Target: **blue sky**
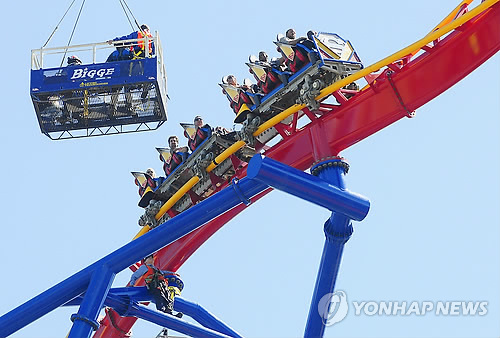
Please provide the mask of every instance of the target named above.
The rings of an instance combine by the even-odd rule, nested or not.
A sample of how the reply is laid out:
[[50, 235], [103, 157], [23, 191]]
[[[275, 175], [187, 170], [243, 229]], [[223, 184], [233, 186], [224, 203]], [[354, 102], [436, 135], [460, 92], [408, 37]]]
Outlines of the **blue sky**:
[[[52, 1], [12, 2], [3, 20], [6, 30], [2, 60], [4, 79], [1, 84], [2, 122], [0, 132], [2, 156], [1, 174], [4, 179], [1, 196], [2, 234], [0, 238], [0, 255], [4, 263], [4, 277], [0, 281], [0, 314], [5, 313], [129, 241], [138, 231], [137, 219], [143, 211], [137, 206], [138, 196], [130, 171], [152, 167], [161, 172], [161, 165], [154, 147], [167, 145], [168, 135], [183, 136], [179, 122], [189, 122], [200, 113], [209, 124], [232, 128], [233, 114], [217, 84], [222, 76], [233, 72], [239, 79], [249, 75], [244, 63], [250, 55], [264, 49], [273, 56], [275, 35], [293, 26], [300, 35], [311, 29], [337, 33], [352, 42], [365, 65], [369, 65], [425, 36], [459, 1], [366, 1], [354, 4], [334, 1], [307, 6], [300, 1], [206, 2], [128, 2], [138, 19], [161, 33], [169, 82], [169, 122], [154, 132], [52, 142], [40, 132], [29, 95], [30, 50], [42, 46], [69, 4]], [[354, 233], [345, 248], [336, 288], [345, 291], [350, 301], [488, 301], [488, 314], [482, 317], [438, 316], [356, 316], [351, 308], [345, 320], [325, 330], [326, 337], [497, 337], [500, 333], [500, 272], [500, 180], [499, 122], [500, 102], [500, 58], [498, 54], [452, 88], [417, 111], [416, 118], [402, 120], [341, 153], [352, 166], [347, 178], [347, 188], [371, 199], [371, 210], [363, 222], [354, 224]], [[302, 336], [324, 240], [323, 225], [330, 212], [280, 192], [273, 192], [234, 219], [202, 246], [179, 271], [186, 285], [182, 296], [199, 303], [247, 337], [287, 337]], [[87, 1], [73, 43], [91, 43], [130, 33], [130, 28], [117, 1]], [[65, 336], [71, 325], [69, 318], [77, 309], [59, 309], [12, 335], [16, 337], [44, 337]], [[48, 46], [66, 45], [77, 11], [74, 7]], [[134, 337], [154, 337], [160, 329], [145, 321], [134, 325]], [[124, 286], [131, 274], [126, 270], [118, 275], [113, 286]]]

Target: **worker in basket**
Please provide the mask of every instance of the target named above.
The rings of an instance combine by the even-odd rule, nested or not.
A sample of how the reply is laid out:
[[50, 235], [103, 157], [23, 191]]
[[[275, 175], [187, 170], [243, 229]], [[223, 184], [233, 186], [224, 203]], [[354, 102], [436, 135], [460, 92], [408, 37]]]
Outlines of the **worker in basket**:
[[[173, 315], [173, 308], [175, 296], [179, 296], [183, 288], [183, 283], [180, 279], [178, 274], [174, 272], [163, 270], [161, 270], [154, 265], [154, 256], [151, 255], [143, 259], [143, 264], [133, 273], [129, 282], [129, 286], [134, 286], [139, 278], [144, 275], [146, 286], [149, 292], [153, 297], [157, 310]], [[183, 314], [178, 312], [174, 315], [179, 318], [182, 318]]]

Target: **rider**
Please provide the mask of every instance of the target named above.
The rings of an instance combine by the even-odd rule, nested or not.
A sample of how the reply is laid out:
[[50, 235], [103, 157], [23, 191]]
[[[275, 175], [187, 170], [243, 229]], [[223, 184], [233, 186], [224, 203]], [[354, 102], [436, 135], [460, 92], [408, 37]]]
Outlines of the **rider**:
[[204, 124], [203, 121], [202, 117], [198, 115], [194, 118], [195, 132], [193, 138], [189, 137], [189, 136], [186, 131], [184, 134], [188, 138], [188, 142], [189, 148], [193, 151], [200, 145], [202, 144], [204, 140], [209, 138], [212, 134], [212, 129], [208, 124]]
[[[163, 166], [164, 171], [167, 176], [171, 174], [176, 168], [186, 160], [189, 154], [188, 147], [179, 147], [179, 141], [177, 136], [173, 135], [168, 138], [169, 147], [170, 149], [171, 157], [169, 162], [165, 162]], [[163, 158], [160, 156], [161, 160]]]
[[[280, 60], [282, 64], [284, 63], [292, 73], [295, 73], [301, 69], [310, 61], [313, 65], [318, 59], [317, 53], [315, 51], [315, 46], [313, 42], [306, 37], [301, 37], [297, 38], [295, 30], [291, 28], [286, 31], [285, 37], [281, 38], [280, 41], [289, 45], [293, 46], [294, 53], [292, 61], [287, 56], [283, 55], [283, 56]], [[312, 32], [307, 35], [311, 36]], [[284, 53], [278, 48], [282, 54]]]
[[276, 72], [276, 68], [273, 67], [277, 66], [271, 62], [269, 62], [267, 53], [264, 51], [260, 51], [259, 54], [258, 60], [260, 64], [266, 67], [266, 77], [264, 81], [257, 78], [259, 89], [265, 94], [269, 93], [278, 86], [282, 83], [286, 83], [280, 78], [280, 73]]
[[139, 182], [136, 178], [135, 182], [139, 187], [139, 195], [142, 197], [148, 187], [149, 187], [154, 191], [162, 184], [165, 179], [164, 177], [156, 177], [156, 174], [153, 168], [148, 168], [145, 173], [146, 180], [141, 184], [139, 184]]
[[[173, 309], [174, 299], [176, 295], [180, 295], [180, 291], [183, 289], [183, 284], [178, 277], [179, 275], [175, 272], [158, 269], [154, 264], [154, 256], [151, 255], [144, 258], [143, 263], [132, 275], [128, 285], [134, 286], [137, 280], [144, 275], [146, 286], [149, 292], [154, 298], [157, 310], [170, 314], [173, 314]], [[174, 315], [179, 318], [180, 318], [184, 315], [180, 312]], [[169, 278], [173, 281], [172, 285], [169, 285]]]
[[[235, 114], [238, 114], [244, 103], [250, 106], [254, 104], [247, 92], [254, 93], [254, 89], [250, 86], [246, 84], [240, 85], [237, 82], [237, 78], [233, 75], [229, 75], [222, 79], [227, 84], [235, 88], [240, 89], [239, 91], [238, 98], [237, 102], [236, 102], [228, 96], [230, 102], [230, 106], [233, 110]], [[222, 93], [227, 94], [224, 88]]]

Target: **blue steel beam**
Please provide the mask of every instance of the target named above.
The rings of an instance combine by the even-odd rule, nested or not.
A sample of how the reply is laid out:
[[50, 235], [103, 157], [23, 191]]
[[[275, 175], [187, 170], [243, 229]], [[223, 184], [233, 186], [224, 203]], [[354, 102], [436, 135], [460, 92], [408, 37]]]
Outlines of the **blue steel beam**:
[[179, 319], [173, 316], [164, 314], [147, 308], [132, 302], [127, 304], [123, 302], [123, 298], [110, 295], [107, 296], [106, 305], [107, 305], [113, 308], [122, 316], [134, 316], [162, 326], [174, 330], [192, 337], [230, 337], [228, 336], [210, 329], [202, 328]]
[[253, 179], [260, 181], [274, 188], [288, 193], [326, 208], [332, 211], [341, 213], [354, 220], [360, 221], [364, 219], [369, 211], [370, 205], [369, 200], [362, 196], [346, 190], [342, 187], [338, 187], [325, 180], [309, 174], [272, 159], [258, 154], [252, 157], [247, 169], [247, 177]]
[[320, 313], [318, 306], [322, 297], [333, 292], [341, 261], [344, 245], [352, 234], [351, 219], [361, 221], [366, 217], [370, 207], [370, 201], [362, 196], [353, 193], [346, 190], [344, 179], [346, 171], [343, 161], [339, 158], [330, 159], [317, 164], [311, 168], [311, 172], [317, 173], [319, 177], [308, 174], [277, 161], [257, 154], [250, 161], [247, 170], [247, 177], [266, 183], [276, 189], [286, 192], [324, 207], [332, 211], [332, 216], [325, 222], [324, 229], [326, 238], [320, 264], [309, 312], [304, 337], [323, 337], [326, 319], [325, 312]]
[[68, 337], [73, 338], [90, 337], [92, 331], [96, 331], [99, 326], [97, 319], [98, 316], [108, 292], [113, 282], [116, 273], [111, 272], [105, 265], [95, 270], [91, 279], [88, 289], [92, 290], [92, 292], [87, 292], [84, 297], [78, 312], [70, 317], [74, 324], [71, 329]]
[[174, 305], [175, 310], [183, 313], [188, 315], [194, 319], [203, 326], [222, 333], [232, 337], [242, 337], [241, 335], [231, 328], [208, 311], [200, 305], [196, 303], [190, 302], [186, 300], [179, 297], [176, 297]]
[[0, 337], [4, 337], [13, 333], [58, 307], [70, 301], [86, 291], [94, 271], [102, 266], [107, 266], [111, 272], [118, 273], [146, 256], [151, 254], [198, 228], [213, 218], [243, 202], [240, 196], [244, 193], [244, 199], [248, 199], [268, 187], [259, 182], [244, 178], [230, 188], [224, 189], [213, 196], [201, 202], [144, 235], [127, 244], [63, 281], [0, 317]]
[[[241, 337], [241, 335], [224, 323], [200, 305], [196, 303], [186, 300], [181, 297], [175, 297], [174, 306], [175, 310], [189, 316], [205, 327], [232, 337]], [[154, 300], [150, 293], [147, 291], [146, 287], [125, 287], [121, 288], [114, 288], [109, 290], [108, 297], [104, 303], [108, 306], [116, 306], [120, 304], [115, 310], [120, 313], [127, 313], [130, 306], [134, 303], [145, 302]], [[64, 306], [77, 306], [81, 304], [82, 300], [82, 296], [80, 296], [65, 304]]]
[[[352, 234], [353, 230], [351, 220], [345, 215], [338, 212], [332, 212], [331, 217], [325, 222], [324, 229], [326, 238], [310, 307], [305, 329], [304, 337], [322, 337], [324, 333], [330, 303], [327, 304], [327, 308], [321, 310], [321, 314], [319, 307], [320, 300], [325, 296], [333, 292], [341, 261], [344, 246]], [[345, 186], [344, 176], [346, 172], [341, 164], [342, 160], [339, 158], [320, 163], [318, 173], [319, 179], [323, 180], [344, 190]], [[336, 164], [330, 166], [329, 163]]]
[[213, 337], [218, 338], [231, 337], [220, 333], [209, 329], [202, 328], [192, 324], [190, 324], [175, 317], [162, 314], [160, 312], [154, 311], [143, 306], [133, 305], [129, 311], [127, 315], [136, 317], [179, 332], [187, 335], [193, 337]]
[[[350, 220], [344, 216], [337, 214], [325, 222], [324, 231], [326, 237], [319, 267], [310, 307], [306, 324], [304, 337], [323, 337], [326, 322], [328, 317], [324, 317], [329, 313], [329, 308], [323, 308], [320, 314], [319, 306], [320, 300], [326, 295], [333, 293], [341, 262], [344, 246], [352, 234], [353, 230]], [[329, 301], [327, 306], [330, 306]]]

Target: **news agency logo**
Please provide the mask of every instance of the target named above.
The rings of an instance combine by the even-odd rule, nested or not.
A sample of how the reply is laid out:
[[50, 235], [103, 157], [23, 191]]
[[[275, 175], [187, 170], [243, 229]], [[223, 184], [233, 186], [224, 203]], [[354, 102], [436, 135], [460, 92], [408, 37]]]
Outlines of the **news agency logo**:
[[318, 304], [318, 310], [321, 317], [325, 326], [330, 326], [341, 321], [346, 317], [348, 310], [348, 306], [346, 293], [340, 290], [333, 293], [329, 293], [323, 296], [320, 300]]
[[[485, 316], [488, 312], [488, 301], [414, 301], [410, 302], [402, 301], [352, 301], [355, 316], [359, 316], [363, 315], [370, 316], [423, 316], [427, 314], [433, 314], [437, 316]], [[318, 304], [318, 312], [322, 319], [325, 326], [331, 326], [342, 321], [347, 315], [349, 308], [346, 293], [340, 290], [333, 293], [328, 293], [321, 298]]]

